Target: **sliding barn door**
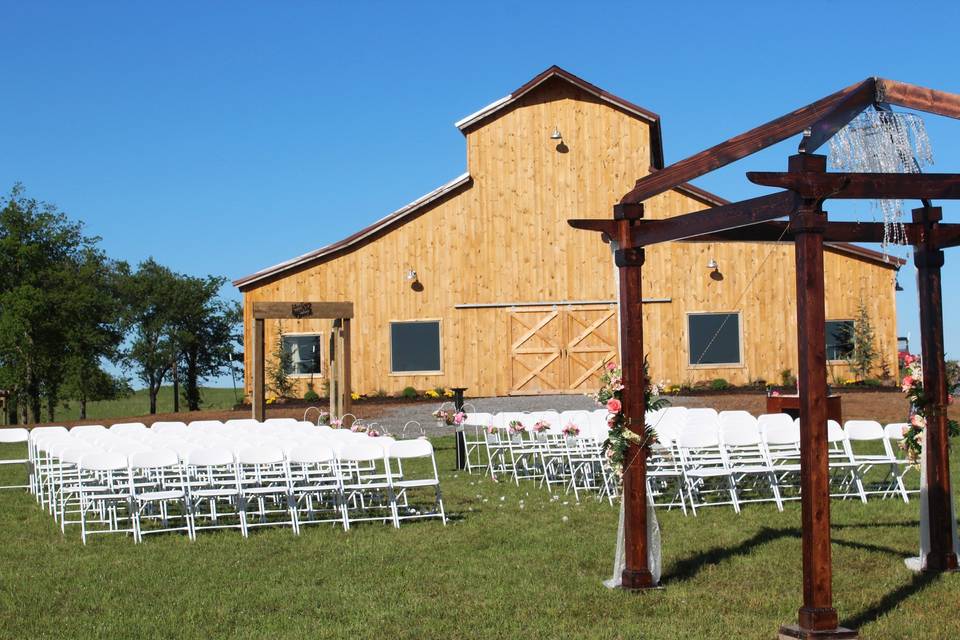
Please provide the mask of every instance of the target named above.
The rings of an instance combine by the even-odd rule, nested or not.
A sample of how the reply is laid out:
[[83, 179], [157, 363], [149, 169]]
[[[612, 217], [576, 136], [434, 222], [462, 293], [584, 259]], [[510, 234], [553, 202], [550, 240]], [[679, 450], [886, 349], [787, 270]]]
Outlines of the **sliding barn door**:
[[510, 356], [511, 394], [519, 395], [577, 393], [593, 393], [599, 386], [599, 378], [605, 363], [617, 358], [617, 318], [615, 305], [513, 308], [507, 311], [510, 330]]
[[587, 306], [583, 307], [569, 307], [564, 310], [566, 325], [564, 359], [567, 374], [566, 381], [567, 390], [572, 393], [595, 393], [600, 387], [600, 378], [604, 365], [610, 361], [617, 360], [618, 331], [617, 330], [617, 306]]

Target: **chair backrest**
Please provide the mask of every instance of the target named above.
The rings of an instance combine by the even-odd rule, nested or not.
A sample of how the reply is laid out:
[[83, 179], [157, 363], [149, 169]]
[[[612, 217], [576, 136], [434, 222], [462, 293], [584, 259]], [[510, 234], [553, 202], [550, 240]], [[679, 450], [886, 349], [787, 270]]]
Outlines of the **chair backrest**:
[[128, 463], [127, 456], [120, 453], [110, 452], [99, 452], [83, 456], [79, 464], [80, 469], [95, 471], [109, 471], [124, 470], [128, 468]]
[[573, 422], [577, 424], [583, 423], [584, 424], [588, 423], [592, 418], [593, 412], [585, 410], [567, 410], [560, 413], [558, 417], [562, 426], [570, 422]]
[[329, 462], [335, 459], [335, 453], [332, 447], [328, 445], [318, 444], [310, 443], [312, 444], [300, 444], [290, 449], [287, 457], [290, 462], [303, 464], [310, 463], [320, 463]]
[[234, 460], [234, 455], [227, 448], [214, 447], [192, 450], [187, 456], [187, 464], [193, 466], [220, 466], [233, 464]]
[[492, 420], [492, 414], [485, 412], [471, 412], [473, 413], [468, 413], [464, 424], [471, 426], [487, 426]]
[[192, 421], [187, 425], [191, 429], [197, 428], [202, 429], [207, 428], [213, 426], [223, 426], [222, 422], [218, 420], [200, 420], [196, 421]]
[[757, 417], [757, 422], [761, 430], [761, 433], [765, 433], [766, 429], [775, 428], [782, 429], [794, 424], [794, 419], [789, 414], [783, 413], [775, 413], [771, 414], [762, 414]]
[[110, 426], [109, 431], [120, 434], [128, 434], [138, 432], [147, 431], [146, 425], [142, 423], [118, 423]]
[[133, 469], [144, 469], [175, 466], [179, 464], [179, 456], [175, 451], [168, 449], [159, 449], [155, 450], [134, 453], [129, 456], [129, 466]]
[[21, 443], [29, 441], [29, 432], [24, 428], [7, 428], [3, 429], [0, 429], [0, 443]]
[[[847, 441], [847, 435], [839, 423], [835, 420], [829, 419], [827, 423], [827, 439], [828, 443], [842, 443]], [[799, 418], [796, 421], [799, 428]]]
[[48, 427], [35, 427], [29, 431], [31, 441], [35, 441], [39, 438], [49, 436], [54, 434], [61, 435], [67, 435], [68, 429], [62, 426], [50, 426]]
[[259, 447], [250, 447], [242, 448], [237, 451], [236, 458], [237, 462], [241, 464], [276, 464], [284, 461], [284, 453], [279, 447], [273, 446], [263, 446]]
[[688, 410], [686, 407], [678, 406], [672, 406], [666, 408], [657, 414], [656, 421], [653, 425], [656, 429], [665, 428], [675, 428], [678, 430], [684, 426], [685, 422], [685, 416]]
[[729, 411], [721, 411], [718, 415], [719, 423], [721, 427], [736, 425], [757, 426], [758, 424], [757, 418], [748, 412], [743, 410], [731, 410]]
[[681, 430], [677, 436], [676, 441], [678, 446], [682, 448], [700, 448], [715, 447], [719, 446], [719, 432], [715, 430], [701, 428], [697, 425], [692, 425]]
[[161, 434], [184, 434], [189, 430], [186, 424], [182, 422], [170, 421], [159, 421], [154, 423], [150, 426], [150, 430], [155, 433]]
[[885, 436], [884, 430], [880, 423], [872, 420], [847, 420], [844, 425], [844, 430], [848, 440], [855, 441], [883, 440]]
[[684, 422], [685, 426], [692, 426], [717, 428], [719, 425], [719, 420], [717, 410], [710, 408], [688, 408], [684, 416]]
[[433, 455], [433, 448], [430, 442], [425, 439], [413, 439], [395, 442], [389, 449], [389, 458], [413, 458], [428, 457]]
[[734, 422], [720, 426], [720, 438], [724, 445], [728, 447], [744, 447], [752, 445], [758, 445], [762, 442], [759, 428], [756, 424]]
[[360, 440], [347, 441], [342, 444], [339, 453], [339, 458], [342, 460], [356, 462], [381, 460], [385, 457], [383, 447], [372, 439], [368, 438], [366, 441]]
[[267, 418], [262, 424], [274, 426], [285, 425], [296, 425], [299, 421], [294, 418]]
[[104, 433], [108, 430], [102, 425], [81, 425], [70, 428], [70, 434], [76, 436], [86, 435], [96, 433]]
[[887, 439], [897, 441], [902, 440], [906, 432], [910, 427], [910, 423], [893, 423], [885, 425], [884, 432]]
[[772, 421], [762, 425], [761, 433], [765, 442], [769, 445], [782, 445], [799, 444], [800, 438], [800, 434], [799, 425], [792, 420], [787, 414], [772, 414], [775, 415], [782, 415], [788, 419]]

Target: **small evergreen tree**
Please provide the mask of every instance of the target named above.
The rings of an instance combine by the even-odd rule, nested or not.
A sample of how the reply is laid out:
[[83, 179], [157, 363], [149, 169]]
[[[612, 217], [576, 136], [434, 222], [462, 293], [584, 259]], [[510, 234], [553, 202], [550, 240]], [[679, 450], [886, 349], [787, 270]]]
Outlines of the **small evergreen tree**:
[[268, 372], [268, 378], [270, 382], [270, 389], [280, 398], [287, 398], [292, 394], [294, 383], [289, 373], [292, 368], [293, 361], [291, 352], [284, 349], [281, 329], [278, 333], [276, 346], [272, 355], [273, 361]]
[[879, 355], [875, 343], [875, 334], [865, 303], [861, 300], [858, 306], [857, 314], [851, 333], [851, 350], [848, 360], [848, 364], [859, 381], [868, 378]]

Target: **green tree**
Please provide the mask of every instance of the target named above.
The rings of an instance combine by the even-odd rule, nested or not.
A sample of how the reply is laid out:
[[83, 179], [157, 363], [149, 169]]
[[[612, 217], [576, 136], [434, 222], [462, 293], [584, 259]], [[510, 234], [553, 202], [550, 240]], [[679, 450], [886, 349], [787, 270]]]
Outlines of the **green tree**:
[[227, 280], [222, 277], [208, 276], [204, 278], [194, 277], [181, 277], [180, 294], [177, 306], [177, 316], [174, 320], [176, 346], [184, 374], [184, 394], [190, 411], [199, 410], [201, 402], [200, 381], [204, 378], [217, 376], [229, 369], [239, 339], [242, 320], [242, 311], [238, 302], [221, 300], [217, 294]]
[[151, 415], [157, 412], [157, 397], [162, 384], [168, 377], [178, 353], [176, 334], [177, 302], [180, 296], [180, 280], [174, 272], [150, 258], [140, 264], [135, 272], [130, 273], [123, 279], [120, 288], [125, 305], [125, 326], [128, 332], [128, 345], [124, 355], [125, 364], [147, 388]]
[[293, 390], [294, 383], [290, 375], [293, 363], [292, 354], [289, 350], [284, 349], [282, 337], [282, 326], [278, 331], [277, 343], [272, 354], [272, 361], [267, 372], [267, 378], [269, 382], [270, 389], [280, 398], [289, 398]]
[[65, 363], [69, 356], [72, 327], [80, 320], [75, 312], [77, 297], [72, 289], [86, 260], [103, 257], [97, 246], [98, 238], [84, 236], [82, 223], [72, 221], [53, 205], [26, 197], [22, 185], [16, 185], [8, 196], [0, 199], [0, 385], [10, 389], [25, 421], [39, 422], [45, 400], [48, 418], [52, 420], [65, 375]]
[[856, 376], [861, 381], [869, 377], [879, 354], [876, 347], [875, 334], [866, 306], [862, 300], [858, 304], [857, 314], [850, 334], [851, 351], [847, 362]]

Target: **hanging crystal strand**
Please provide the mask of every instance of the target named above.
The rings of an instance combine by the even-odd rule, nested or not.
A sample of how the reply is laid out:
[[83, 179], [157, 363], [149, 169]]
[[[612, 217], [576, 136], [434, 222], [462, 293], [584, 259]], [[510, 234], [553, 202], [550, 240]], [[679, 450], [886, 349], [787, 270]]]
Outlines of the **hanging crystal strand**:
[[[933, 164], [932, 147], [922, 119], [916, 115], [883, 111], [870, 107], [862, 112], [830, 139], [831, 166], [842, 171], [873, 173], [919, 173], [923, 167]], [[871, 209], [880, 212], [883, 218], [884, 230], [883, 250], [885, 255], [890, 244], [906, 244], [907, 240], [903, 222], [903, 202], [897, 198], [871, 201]]]

